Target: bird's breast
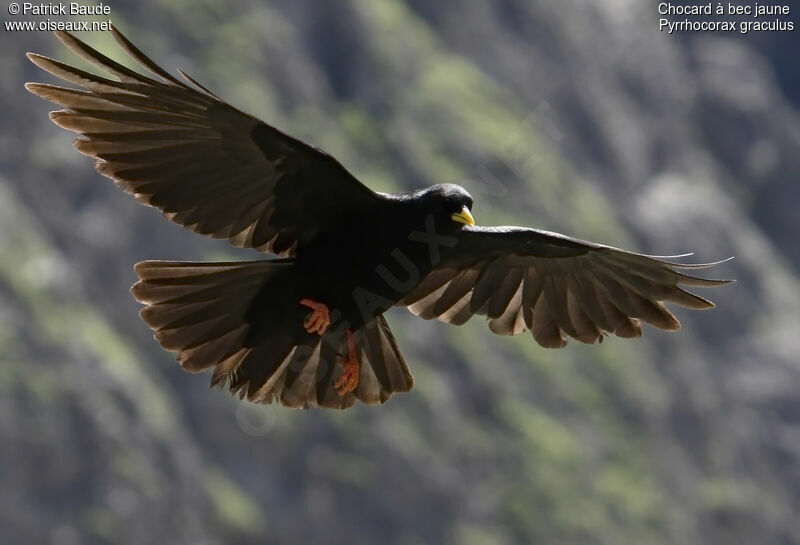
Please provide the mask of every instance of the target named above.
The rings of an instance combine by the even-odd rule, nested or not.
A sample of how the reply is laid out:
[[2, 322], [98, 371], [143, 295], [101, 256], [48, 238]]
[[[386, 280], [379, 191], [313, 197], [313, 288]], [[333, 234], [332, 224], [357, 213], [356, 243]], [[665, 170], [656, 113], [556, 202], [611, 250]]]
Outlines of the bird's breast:
[[384, 312], [410, 291], [431, 270], [437, 256], [436, 240], [426, 240], [425, 222], [402, 221], [398, 218], [387, 217], [364, 224], [355, 223], [338, 228], [318, 237], [298, 254], [298, 277], [303, 278], [301, 292], [306, 296], [323, 301], [355, 327]]

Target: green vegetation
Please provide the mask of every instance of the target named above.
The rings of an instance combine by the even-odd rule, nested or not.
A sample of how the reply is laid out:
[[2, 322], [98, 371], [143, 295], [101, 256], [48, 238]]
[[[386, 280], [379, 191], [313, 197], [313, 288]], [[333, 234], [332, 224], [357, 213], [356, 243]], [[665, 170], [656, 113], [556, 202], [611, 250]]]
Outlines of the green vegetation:
[[[207, 387], [208, 375], [186, 375], [152, 341], [128, 292], [139, 259], [249, 259], [254, 255], [181, 231], [113, 188], [46, 118], [46, 106], [23, 93], [22, 83], [34, 76], [22, 53], [30, 49], [75, 62], [44, 33], [3, 37], [4, 99], [4, 153], [0, 190], [0, 445], [1, 476], [0, 542], [158, 543], [315, 543], [604, 544], [797, 543], [800, 490], [793, 464], [800, 452], [795, 439], [799, 290], [792, 260], [776, 256], [797, 241], [772, 240], [752, 208], [765, 198], [735, 159], [751, 144], [737, 123], [751, 113], [709, 90], [726, 74], [684, 57], [677, 41], [662, 43], [619, 31], [603, 5], [579, 10], [546, 2], [455, 2], [448, 9], [421, 1], [236, 3], [156, 0], [114, 3], [113, 20], [150, 55], [171, 69], [181, 67], [231, 103], [327, 150], [377, 191], [405, 190], [443, 181], [462, 183], [475, 195], [478, 223], [534, 225], [637, 250], [696, 250], [701, 261], [736, 254], [740, 284], [722, 295], [719, 310], [699, 316], [679, 315], [686, 330], [670, 335], [647, 329], [639, 341], [608, 338], [600, 345], [544, 351], [526, 333], [510, 339], [493, 336], [479, 319], [460, 328], [415, 319], [402, 309], [388, 315], [415, 376], [416, 388], [381, 407], [357, 407], [342, 413], [255, 407], [252, 428], [242, 424], [241, 402]], [[791, 127], [747, 117], [787, 163], [762, 183], [792, 178], [791, 153], [779, 150]], [[88, 41], [103, 52], [115, 50], [111, 36], [96, 34]], [[748, 80], [769, 89], [772, 81], [758, 73]], [[691, 79], [696, 63], [708, 78]], [[786, 123], [797, 113], [785, 103]]]

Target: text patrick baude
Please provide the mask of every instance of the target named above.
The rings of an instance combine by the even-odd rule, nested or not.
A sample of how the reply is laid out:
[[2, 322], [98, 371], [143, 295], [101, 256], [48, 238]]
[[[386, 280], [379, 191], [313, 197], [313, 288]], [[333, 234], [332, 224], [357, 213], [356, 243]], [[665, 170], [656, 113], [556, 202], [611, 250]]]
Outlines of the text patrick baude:
[[34, 3], [24, 2], [22, 5], [22, 13], [26, 15], [79, 15], [83, 16], [90, 15], [109, 15], [111, 12], [111, 7], [102, 3], [94, 5], [85, 5], [74, 2], [68, 4], [64, 3]]

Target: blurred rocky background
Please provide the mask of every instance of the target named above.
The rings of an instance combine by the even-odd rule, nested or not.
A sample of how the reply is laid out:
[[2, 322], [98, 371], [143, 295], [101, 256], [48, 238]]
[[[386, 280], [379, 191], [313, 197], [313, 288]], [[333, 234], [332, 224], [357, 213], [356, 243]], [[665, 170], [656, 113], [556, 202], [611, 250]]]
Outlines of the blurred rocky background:
[[[524, 0], [239, 1], [134, 0], [111, 2], [113, 22], [166, 69], [182, 68], [235, 105], [331, 152], [359, 177], [377, 190], [409, 189], [449, 180], [472, 191], [478, 223], [533, 225], [647, 253], [672, 254], [695, 250], [700, 261], [737, 257], [714, 272], [739, 282], [707, 293], [719, 307], [706, 313], [677, 311], [685, 329], [672, 335], [648, 328], [643, 338], [547, 351], [528, 337], [496, 338], [479, 319], [461, 328], [419, 320], [399, 308], [388, 317], [416, 376], [416, 388], [381, 407], [357, 407], [346, 412], [302, 411], [247, 405], [207, 386], [209, 376], [185, 374], [152, 340], [129, 293], [135, 262], [147, 258], [196, 260], [259, 257], [183, 231], [119, 191], [70, 146], [72, 136], [48, 122], [49, 105], [24, 91], [24, 81], [54, 81], [24, 59], [26, 50], [81, 63], [49, 33], [0, 31], [0, 542], [19, 544], [428, 544], [800, 544], [800, 213], [800, 74], [798, 33], [661, 33], [654, 2]], [[108, 33], [83, 33], [92, 45], [121, 60]]]

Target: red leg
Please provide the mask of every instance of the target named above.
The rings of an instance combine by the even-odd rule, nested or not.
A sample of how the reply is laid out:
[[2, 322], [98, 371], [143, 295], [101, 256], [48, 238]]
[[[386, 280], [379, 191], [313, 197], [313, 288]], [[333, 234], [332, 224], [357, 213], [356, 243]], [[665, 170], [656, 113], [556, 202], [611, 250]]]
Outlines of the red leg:
[[311, 308], [313, 312], [304, 320], [304, 327], [308, 333], [317, 333], [323, 335], [331, 323], [330, 316], [330, 312], [326, 304], [307, 298], [302, 298], [299, 303], [305, 306]]
[[359, 382], [360, 368], [355, 348], [354, 336], [352, 330], [347, 329], [348, 358], [339, 360], [344, 369], [343, 373], [338, 380], [334, 383], [334, 387], [340, 397], [357, 388]]

